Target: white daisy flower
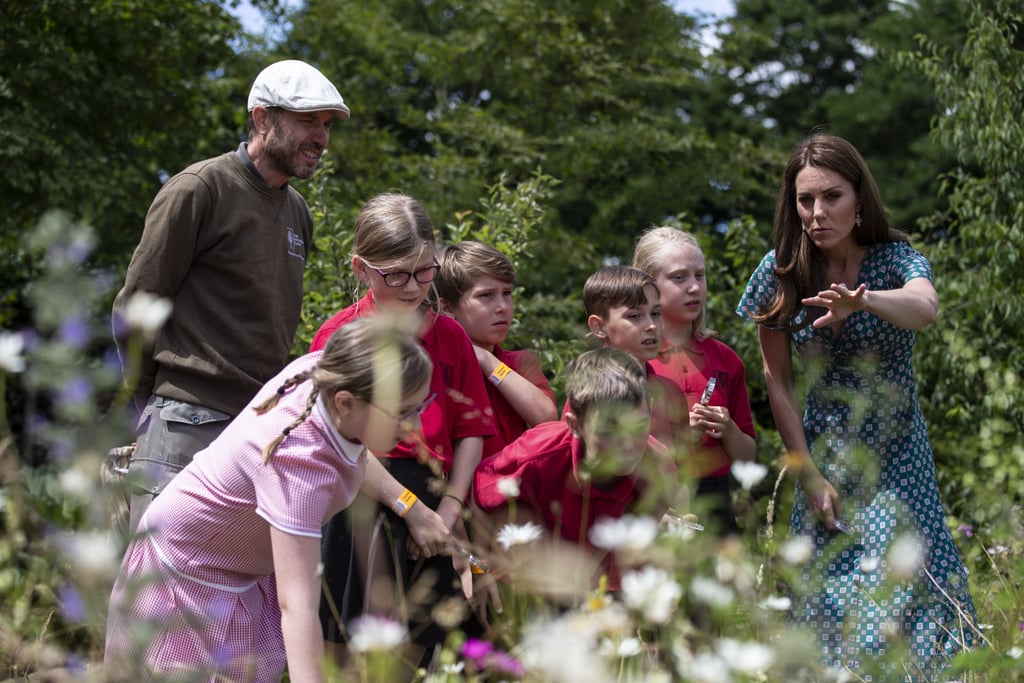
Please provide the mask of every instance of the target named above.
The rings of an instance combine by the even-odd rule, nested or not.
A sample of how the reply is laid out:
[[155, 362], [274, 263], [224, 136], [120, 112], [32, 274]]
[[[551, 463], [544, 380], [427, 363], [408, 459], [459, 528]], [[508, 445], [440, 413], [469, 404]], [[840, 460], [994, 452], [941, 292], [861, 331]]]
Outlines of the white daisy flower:
[[799, 536], [788, 539], [782, 546], [779, 551], [779, 555], [782, 560], [788, 564], [794, 566], [799, 566], [804, 564], [810, 560], [813, 552], [813, 543], [810, 538], [803, 536]]
[[151, 337], [157, 333], [169, 317], [173, 308], [173, 304], [171, 300], [153, 295], [152, 293], [139, 291], [132, 295], [122, 313], [126, 325], [133, 331], [140, 332], [147, 337]]
[[695, 576], [690, 587], [691, 594], [697, 600], [713, 607], [724, 607], [730, 605], [734, 598], [734, 593], [732, 589], [711, 578], [700, 576]]
[[871, 557], [867, 556], [863, 556], [860, 561], [860, 571], [864, 574], [870, 574], [878, 569], [880, 562], [879, 557], [875, 556]]
[[607, 638], [603, 638], [600, 643], [599, 652], [607, 658], [612, 658], [621, 659], [633, 657], [642, 653], [643, 649], [642, 641], [635, 637], [627, 637], [617, 641]]
[[624, 606], [605, 597], [608, 602], [600, 607], [597, 599], [591, 599], [590, 605], [579, 612], [575, 612], [566, 616], [565, 620], [568, 625], [575, 630], [592, 634], [595, 638], [599, 636], [613, 636], [622, 637], [618, 634], [624, 634], [632, 631], [631, 619]]
[[104, 531], [82, 531], [62, 534], [58, 539], [59, 544], [78, 574], [93, 577], [116, 576], [121, 560], [121, 553], [119, 547], [114, 541], [113, 535]]
[[660, 568], [648, 566], [641, 570], [628, 573], [622, 577], [622, 590], [623, 602], [630, 608], [640, 613], [650, 622], [659, 624], [666, 623], [671, 617], [682, 594], [682, 588], [670, 575]]
[[66, 495], [76, 498], [86, 498], [94, 492], [94, 478], [88, 475], [77, 467], [73, 467], [62, 472], [59, 477], [60, 488]]
[[653, 518], [640, 516], [625, 515], [618, 518], [605, 517], [598, 520], [589, 532], [589, 539], [595, 546], [606, 550], [634, 552], [645, 549], [653, 543], [657, 536], [658, 530], [657, 523]]
[[916, 535], [909, 534], [898, 537], [890, 546], [887, 555], [887, 563], [892, 577], [897, 581], [911, 579], [918, 575], [924, 555], [924, 548], [922, 543]]
[[759, 607], [766, 610], [783, 612], [789, 610], [792, 605], [792, 599], [786, 596], [770, 596], [759, 602]]
[[576, 683], [580, 681], [609, 682], [614, 680], [605, 668], [604, 661], [597, 653], [597, 642], [589, 630], [574, 627], [572, 621], [561, 619], [549, 621], [535, 621], [526, 625], [520, 642], [521, 662], [535, 679], [554, 683]]
[[728, 664], [715, 654], [707, 652], [702, 652], [680, 666], [680, 673], [689, 681], [696, 683], [732, 683], [733, 679]]
[[741, 485], [744, 490], [749, 491], [754, 486], [759, 483], [767, 476], [768, 470], [766, 466], [755, 462], [743, 461], [737, 461], [731, 464], [731, 472], [734, 477]]
[[1015, 646], [1011, 648], [1006, 652], [1008, 656], [1013, 659], [1020, 659], [1023, 654], [1024, 656], [1024, 649]]
[[539, 525], [533, 522], [528, 522], [522, 525], [510, 524], [504, 525], [495, 538], [506, 551], [512, 546], [526, 544], [530, 543], [540, 538], [543, 532], [543, 528]]
[[24, 348], [24, 337], [19, 333], [15, 333], [4, 331], [0, 333], [0, 369], [10, 373], [20, 373], [25, 370], [26, 364], [23, 354]]
[[514, 499], [520, 497], [520, 490], [519, 479], [514, 477], [506, 477], [498, 480], [496, 486], [499, 493], [507, 499]]
[[743, 642], [729, 638], [722, 638], [716, 644], [716, 650], [721, 659], [729, 663], [730, 667], [735, 671], [751, 675], [763, 672], [772, 665], [773, 657], [772, 650], [763, 644], [751, 641]]
[[361, 652], [392, 650], [405, 642], [407, 635], [405, 627], [401, 624], [388, 618], [372, 615], [366, 615], [353, 620], [349, 627], [350, 635], [350, 645], [355, 650]]

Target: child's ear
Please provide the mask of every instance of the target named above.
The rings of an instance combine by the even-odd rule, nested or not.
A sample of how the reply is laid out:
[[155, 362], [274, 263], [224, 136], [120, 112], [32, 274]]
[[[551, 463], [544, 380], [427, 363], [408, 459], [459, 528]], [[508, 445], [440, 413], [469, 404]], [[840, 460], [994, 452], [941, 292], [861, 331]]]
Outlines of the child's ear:
[[454, 310], [452, 305], [442, 298], [438, 298], [438, 308], [440, 313], [446, 316], [450, 317], [454, 317]]
[[587, 320], [588, 327], [593, 335], [601, 339], [605, 339], [607, 337], [607, 333], [605, 321], [599, 315], [590, 315]]
[[359, 279], [364, 282], [368, 282], [369, 280], [365, 264], [359, 256], [353, 255], [351, 263], [353, 270]]
[[341, 390], [334, 394], [333, 401], [334, 406], [337, 411], [339, 416], [343, 416], [352, 411], [355, 406], [356, 399], [352, 393], [346, 390]]
[[562, 416], [574, 437], [582, 439], [582, 432], [580, 428], [579, 420], [575, 414], [568, 409]]

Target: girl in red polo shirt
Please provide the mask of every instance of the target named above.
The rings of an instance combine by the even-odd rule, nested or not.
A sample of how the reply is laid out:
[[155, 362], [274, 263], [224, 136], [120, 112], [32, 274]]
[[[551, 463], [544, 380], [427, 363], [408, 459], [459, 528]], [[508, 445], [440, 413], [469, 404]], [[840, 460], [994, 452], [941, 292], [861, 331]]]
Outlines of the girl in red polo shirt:
[[[320, 615], [329, 649], [340, 663], [345, 663], [348, 622], [365, 613], [387, 613], [407, 621], [415, 644], [407, 654], [411, 678], [425, 649], [442, 643], [449, 628], [432, 620], [431, 609], [447, 597], [459, 594], [460, 577], [448, 556], [423, 557], [406, 549], [409, 530], [403, 519], [412, 505], [432, 507], [457, 538], [466, 539], [461, 513], [471, 493], [473, 473], [481, 458], [483, 440], [495, 433], [487, 393], [469, 337], [457, 322], [423, 306], [439, 268], [436, 258], [433, 226], [420, 202], [402, 194], [381, 194], [366, 202], [355, 223], [352, 266], [358, 278], [368, 285], [368, 294], [324, 323], [313, 339], [312, 350], [324, 345], [336, 329], [364, 315], [389, 315], [414, 319], [418, 337], [434, 363], [430, 387], [435, 400], [421, 413], [422, 428], [387, 453], [377, 453], [387, 472], [406, 488], [395, 501], [382, 501], [370, 515], [359, 516], [355, 508], [335, 517], [325, 528], [323, 550], [325, 592]], [[469, 585], [468, 568], [457, 555], [455, 560]], [[425, 594], [430, 598], [417, 600], [414, 596]], [[415, 594], [408, 590], [415, 583]]]
[[[677, 384], [685, 394], [690, 411], [689, 422], [692, 429], [703, 433], [691, 472], [699, 479], [693, 505], [722, 534], [738, 532], [730, 494], [730, 468], [733, 461], [755, 459], [755, 434], [745, 379], [745, 369], [739, 356], [726, 344], [714, 338], [715, 332], [705, 327], [705, 307], [707, 292], [705, 258], [693, 235], [670, 227], [657, 227], [644, 233], [635, 248], [633, 265], [653, 276], [661, 294], [662, 316], [662, 341], [658, 356], [650, 363], [656, 374]], [[715, 380], [709, 392], [709, 380]]]

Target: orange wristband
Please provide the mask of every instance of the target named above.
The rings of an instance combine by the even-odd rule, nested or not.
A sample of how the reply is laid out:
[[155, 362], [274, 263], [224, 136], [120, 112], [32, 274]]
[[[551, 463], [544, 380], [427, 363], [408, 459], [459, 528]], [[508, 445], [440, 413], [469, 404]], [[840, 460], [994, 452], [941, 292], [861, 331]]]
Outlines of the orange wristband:
[[497, 387], [507, 375], [512, 372], [511, 367], [504, 363], [500, 363], [490, 375], [488, 380]]
[[411, 507], [416, 503], [418, 499], [416, 495], [408, 489], [405, 489], [392, 505], [393, 511], [401, 517], [404, 518]]

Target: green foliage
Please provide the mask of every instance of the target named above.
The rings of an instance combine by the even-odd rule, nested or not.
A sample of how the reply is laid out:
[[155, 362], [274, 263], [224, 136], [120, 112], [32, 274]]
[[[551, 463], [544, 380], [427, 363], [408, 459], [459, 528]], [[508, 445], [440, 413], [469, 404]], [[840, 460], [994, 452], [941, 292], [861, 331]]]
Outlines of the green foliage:
[[[723, 128], [762, 144], [787, 149], [819, 127], [853, 141], [867, 160], [882, 188], [894, 224], [906, 228], [938, 207], [936, 173], [952, 166], [952, 154], [928, 139], [930, 118], [941, 110], [927, 82], [904, 75], [893, 62], [892, 53], [913, 47], [913, 34], [924, 30], [937, 42], [954, 48], [961, 39], [964, 21], [958, 0], [925, 0], [908, 4], [869, 0], [852, 3], [760, 0], [737, 0], [734, 17], [726, 20], [720, 31], [721, 47], [709, 57], [704, 97], [695, 100], [695, 118], [699, 121], [719, 119]], [[770, 219], [774, 198], [762, 195], [763, 203], [745, 210], [760, 218]]]
[[[421, 198], [432, 216], [454, 216], [472, 206], [503, 175], [512, 182], [523, 182], [538, 166], [561, 181], [553, 198], [555, 235], [568, 247], [576, 244], [562, 232], [593, 245], [599, 255], [619, 258], [630, 249], [633, 233], [680, 210], [680, 196], [699, 213], [731, 217], [742, 197], [708, 183], [708, 178], [728, 177], [732, 187], [741, 183], [745, 166], [719, 155], [708, 134], [685, 113], [700, 58], [693, 41], [693, 21], [656, 0], [539, 3], [535, 0], [475, 3], [344, 0], [313, 0], [293, 17], [295, 28], [282, 50], [311, 58], [337, 79], [340, 90], [353, 107], [353, 119], [335, 128], [336, 146], [344, 150], [344, 165], [338, 164], [336, 181], [352, 204], [385, 189], [399, 189]], [[563, 268], [572, 262], [544, 263], [547, 292], [564, 296], [577, 286]]]
[[229, 41], [240, 32], [237, 22], [214, 0], [47, 0], [24, 2], [5, 0], [0, 15], [0, 148], [4, 149], [0, 203], [5, 208], [0, 225], [0, 325], [26, 324], [29, 315], [23, 287], [38, 275], [37, 266], [18, 241], [48, 209], [63, 209], [94, 226], [102, 240], [92, 258], [102, 264], [124, 264], [140, 234], [144, 213], [164, 174], [176, 172], [198, 156], [222, 151], [236, 144], [250, 75], [243, 84], [230, 76], [229, 68], [236, 58]]
[[[121, 406], [110, 406], [110, 397], [120, 382], [120, 371], [108, 341], [109, 336], [105, 301], [110, 279], [85, 267], [97, 242], [95, 231], [58, 212], [47, 213], [23, 241], [22, 248], [39, 266], [39, 275], [31, 287], [34, 327], [24, 334], [27, 368], [23, 374], [9, 374], [0, 366], [0, 381], [14, 386], [20, 401], [0, 405], [4, 413], [24, 414], [18, 441], [10, 432], [0, 433], [0, 599], [0, 670], [12, 677], [68, 664], [70, 654], [96, 659], [97, 623], [101, 624], [120, 550], [109, 529], [109, 505], [119, 492], [99, 486], [100, 465], [109, 447], [129, 439], [128, 424], [119, 420]], [[26, 456], [38, 446], [45, 446], [49, 463], [33, 467]]]
[[[536, 265], [540, 254], [556, 253], [560, 246], [551, 236], [551, 231], [541, 231], [550, 224], [544, 219], [550, 208], [545, 204], [552, 198], [558, 181], [537, 169], [529, 180], [509, 188], [504, 173], [498, 183], [488, 188], [488, 195], [480, 200], [481, 210], [478, 214], [469, 211], [456, 215], [457, 223], [448, 223], [443, 230], [444, 242], [453, 243], [468, 239], [489, 243], [512, 259], [521, 282], [524, 273], [536, 280]], [[515, 292], [517, 313], [506, 344], [508, 348], [528, 348], [537, 353], [549, 378], [553, 378], [555, 391], [560, 391], [559, 375], [566, 362], [583, 350], [578, 320], [582, 317], [582, 305], [577, 298], [557, 296], [540, 291], [528, 296], [526, 287], [518, 283]], [[578, 244], [576, 251], [582, 264], [596, 262], [596, 255], [588, 245]]]
[[[969, 2], [967, 6], [969, 32], [963, 48], [954, 52], [920, 35], [921, 50], [901, 55], [901, 63], [923, 75], [934, 89], [943, 113], [934, 119], [935, 139], [956, 153], [960, 165], [941, 179], [949, 203], [949, 210], [932, 216], [924, 228], [945, 237], [929, 252], [937, 277], [937, 287], [944, 307], [937, 325], [918, 342], [928, 351], [919, 357], [919, 372], [935, 449], [944, 489], [953, 493], [953, 508], [978, 524], [994, 524], [1000, 529], [1017, 524], [1024, 495], [1024, 405], [1020, 398], [1024, 351], [1019, 343], [1024, 302], [1019, 287], [1020, 255], [1024, 249], [1024, 184], [1018, 151], [1024, 147], [1024, 88], [1019, 77], [1024, 65], [1022, 42], [1023, 14], [1012, 3]], [[1004, 496], [979, 498], [980, 491], [995, 486]]]

